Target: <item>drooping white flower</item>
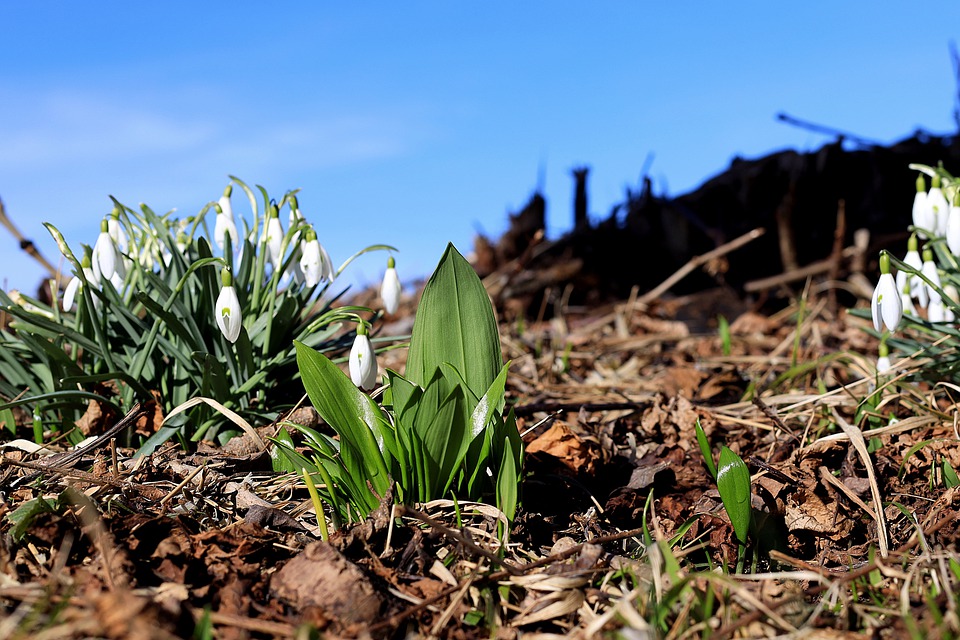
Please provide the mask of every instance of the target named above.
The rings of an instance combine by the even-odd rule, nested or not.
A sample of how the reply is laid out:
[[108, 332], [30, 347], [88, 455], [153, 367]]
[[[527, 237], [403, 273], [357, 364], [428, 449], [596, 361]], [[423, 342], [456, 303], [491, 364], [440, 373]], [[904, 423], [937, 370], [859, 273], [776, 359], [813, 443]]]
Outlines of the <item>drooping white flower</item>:
[[117, 268], [118, 258], [116, 247], [112, 238], [109, 233], [108, 229], [109, 225], [107, 220], [103, 220], [101, 224], [101, 231], [94, 246], [91, 259], [92, 263], [92, 268], [96, 276], [96, 280], [100, 281], [112, 278]]
[[910, 315], [915, 317], [918, 315], [911, 296], [909, 284], [905, 288], [900, 290], [901, 292], [901, 298], [903, 313], [905, 315]]
[[890, 361], [889, 356], [879, 356], [876, 365], [878, 374], [883, 374], [889, 371], [892, 365]]
[[931, 298], [927, 311], [928, 316], [928, 321], [935, 323], [946, 322], [945, 306], [942, 300], [938, 295]]
[[871, 307], [873, 322], [876, 331], [880, 331], [882, 326], [886, 326], [888, 330], [895, 331], [902, 317], [903, 309], [900, 293], [897, 289], [896, 283], [890, 272], [890, 259], [888, 253], [882, 252], [880, 259], [880, 267], [881, 275], [872, 297]]
[[[924, 249], [922, 253], [923, 259], [923, 263], [921, 271], [926, 278], [937, 287], [941, 287], [941, 282], [936, 265], [933, 260], [933, 253], [928, 244]], [[934, 299], [939, 298], [940, 295], [937, 290], [929, 285], [924, 281], [922, 281], [922, 287], [925, 292], [925, 297], [932, 303]]]
[[[230, 240], [230, 244], [233, 252], [237, 252], [239, 245], [239, 234], [232, 213], [232, 209], [229, 205], [229, 199], [225, 194], [215, 206], [217, 212], [214, 230], [214, 240], [221, 251], [225, 250], [227, 236]], [[224, 201], [227, 203], [227, 207], [222, 206]]]
[[[81, 262], [81, 266], [83, 278], [78, 275], [74, 276], [67, 285], [64, 291], [62, 302], [62, 308], [65, 312], [71, 310], [77, 298], [77, 294], [82, 291], [84, 279], [93, 287], [99, 287], [99, 284], [91, 266], [91, 260], [89, 254], [85, 254]], [[94, 298], [95, 304], [98, 299]]]
[[232, 284], [232, 277], [228, 269], [223, 269], [221, 274], [223, 285], [215, 305], [215, 318], [218, 326], [226, 339], [231, 343], [235, 343], [239, 336], [242, 325], [242, 315], [237, 294]]
[[[949, 299], [949, 302], [956, 303], [960, 300], [960, 293], [954, 285], [948, 283], [943, 286], [944, 291]], [[951, 323], [955, 321], [956, 316], [952, 306], [945, 299], [944, 304], [944, 322]]]
[[372, 389], [376, 383], [378, 369], [375, 355], [364, 325], [361, 323], [358, 327], [356, 337], [349, 356], [349, 368], [351, 379], [355, 385], [363, 389]]
[[947, 218], [947, 224], [945, 233], [947, 245], [953, 255], [960, 257], [960, 206], [955, 202], [950, 206]]
[[281, 254], [283, 235], [283, 230], [278, 216], [278, 212], [276, 206], [272, 204], [263, 232], [262, 240], [265, 245], [268, 252], [268, 258], [275, 269], [279, 269], [282, 265], [282, 258]]
[[939, 175], [935, 175], [932, 180], [932, 184], [931, 188], [927, 194], [927, 207], [931, 213], [936, 233], [939, 237], [945, 235], [947, 224], [947, 215], [949, 210], [949, 206], [941, 188], [941, 180]]
[[114, 242], [118, 253], [127, 255], [129, 246], [128, 237], [119, 219], [120, 210], [115, 207], [108, 220], [108, 232]]
[[323, 255], [320, 243], [317, 239], [316, 233], [312, 228], [305, 231], [300, 247], [301, 257], [298, 263], [302, 274], [303, 280], [307, 287], [316, 287], [325, 277]]
[[329, 282], [333, 282], [337, 274], [333, 267], [332, 261], [327, 251], [321, 243], [320, 248], [322, 259], [322, 278]]
[[884, 339], [881, 341], [878, 348], [877, 373], [882, 375], [891, 369], [891, 362], [889, 356], [889, 349]]
[[387, 269], [384, 274], [380, 294], [385, 311], [390, 314], [394, 314], [398, 309], [402, 288], [395, 267], [395, 260], [391, 255], [388, 259]]
[[228, 184], [225, 188], [223, 194], [218, 201], [220, 208], [219, 214], [221, 212], [233, 221], [235, 220], [233, 211], [231, 198], [232, 194], [232, 185]]
[[912, 213], [913, 224], [916, 228], [916, 232], [923, 238], [927, 237], [925, 232], [928, 230], [932, 231], [934, 227], [935, 222], [932, 217], [932, 211], [928, 206], [925, 180], [923, 174], [919, 174], [917, 178], [916, 185], [917, 190], [913, 204]]
[[[897, 286], [899, 291], [908, 293], [917, 298], [924, 309], [927, 305], [926, 289], [922, 280], [919, 276], [911, 274], [901, 270], [897, 272], [896, 280]], [[904, 263], [917, 271], [921, 271], [923, 262], [918, 249], [917, 234], [913, 233], [908, 240], [908, 250], [903, 261]]]

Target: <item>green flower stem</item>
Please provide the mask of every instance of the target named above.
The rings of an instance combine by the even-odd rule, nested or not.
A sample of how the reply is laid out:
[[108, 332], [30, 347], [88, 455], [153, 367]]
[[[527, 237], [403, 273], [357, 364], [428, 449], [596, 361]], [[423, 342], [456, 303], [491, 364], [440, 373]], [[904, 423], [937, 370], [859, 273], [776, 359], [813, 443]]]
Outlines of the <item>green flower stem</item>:
[[330, 497], [331, 505], [333, 508], [331, 514], [332, 523], [335, 529], [339, 529], [341, 524], [338, 514], [339, 510], [339, 500], [336, 495], [335, 486], [329, 473], [325, 467], [320, 461], [316, 461], [317, 468], [323, 480]]
[[396, 252], [400, 251], [391, 245], [378, 244], [369, 246], [357, 252], [348, 258], [336, 271], [334, 275], [337, 277], [343, 272], [350, 263], [360, 256], [366, 253], [383, 250]]

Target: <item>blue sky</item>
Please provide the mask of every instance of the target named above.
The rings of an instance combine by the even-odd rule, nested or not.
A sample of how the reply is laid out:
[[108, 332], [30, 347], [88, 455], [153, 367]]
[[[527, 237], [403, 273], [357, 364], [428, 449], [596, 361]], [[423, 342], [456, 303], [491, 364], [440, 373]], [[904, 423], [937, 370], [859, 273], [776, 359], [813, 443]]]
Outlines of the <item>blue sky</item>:
[[[522, 206], [536, 185], [542, 167], [551, 234], [564, 232], [572, 216], [572, 166], [590, 164], [590, 213], [603, 217], [637, 180], [649, 154], [656, 191], [677, 195], [724, 169], [735, 154], [752, 158], [783, 147], [813, 150], [827, 139], [774, 121], [780, 110], [888, 143], [922, 126], [935, 132], [952, 132], [955, 85], [947, 47], [960, 26], [960, 3], [806, 2], [553, 2], [547, 3], [445, 2], [371, 3], [70, 2], [0, 2], [0, 195], [12, 219], [55, 262], [59, 256], [41, 222], [54, 222], [73, 245], [93, 241], [112, 194], [126, 204], [189, 215], [218, 197], [231, 174], [264, 186], [278, 198], [287, 189], [301, 187], [300, 205], [337, 263], [368, 243], [394, 244], [401, 278], [427, 274], [449, 240], [467, 252], [477, 227], [495, 235], [506, 227], [506, 212]], [[33, 291], [41, 273], [0, 230], [0, 284]], [[348, 280], [363, 283], [378, 280], [386, 256], [379, 255], [357, 263]]]

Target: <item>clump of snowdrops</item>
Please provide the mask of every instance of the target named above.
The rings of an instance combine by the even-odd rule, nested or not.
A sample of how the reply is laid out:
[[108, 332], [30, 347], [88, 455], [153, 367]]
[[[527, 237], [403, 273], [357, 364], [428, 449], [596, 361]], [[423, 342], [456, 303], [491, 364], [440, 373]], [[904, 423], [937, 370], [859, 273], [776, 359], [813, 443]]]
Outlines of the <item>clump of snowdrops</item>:
[[[136, 402], [157, 399], [165, 413], [197, 397], [210, 399], [174, 416], [142, 446], [145, 451], [176, 435], [186, 444], [204, 438], [224, 440], [237, 432], [215, 407], [219, 404], [252, 423], [270, 420], [300, 397], [289, 383], [298, 375], [294, 340], [335, 358], [345, 354], [353, 339], [342, 331], [343, 322], [367, 322], [378, 317], [366, 307], [331, 307], [339, 295], [327, 295], [332, 283], [353, 259], [367, 251], [394, 249], [383, 244], [363, 248], [336, 268], [318, 239], [321, 234], [301, 213], [295, 191], [287, 192], [277, 203], [258, 185], [257, 192], [235, 177], [220, 197], [190, 217], [176, 218], [173, 211], [160, 216], [144, 204], [135, 210], [114, 200], [114, 208], [102, 222], [96, 242], [73, 250], [56, 227], [46, 223], [73, 275], [53, 305], [0, 291], [0, 305], [12, 320], [10, 330], [0, 331], [0, 421], [13, 431], [15, 406], [25, 409], [48, 430], [68, 430], [84, 415], [90, 401], [121, 415]], [[251, 218], [234, 215], [235, 189], [249, 201]]]
[[881, 341], [877, 368], [879, 373], [885, 373], [900, 359], [896, 356], [921, 355], [931, 358], [920, 374], [939, 380], [954, 378], [960, 370], [960, 332], [957, 327], [957, 318], [960, 313], [960, 197], [960, 181], [942, 168], [916, 164], [909, 166], [919, 172], [916, 181], [917, 190], [913, 206], [911, 232], [906, 253], [901, 260], [885, 251], [880, 256], [880, 278], [874, 293], [871, 306], [874, 328]]

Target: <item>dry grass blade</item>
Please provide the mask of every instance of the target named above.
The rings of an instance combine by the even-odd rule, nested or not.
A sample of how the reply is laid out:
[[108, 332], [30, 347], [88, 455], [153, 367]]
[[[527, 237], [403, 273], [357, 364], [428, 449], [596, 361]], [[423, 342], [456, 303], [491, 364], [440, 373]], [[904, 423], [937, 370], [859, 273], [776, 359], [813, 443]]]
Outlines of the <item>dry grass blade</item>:
[[195, 397], [177, 406], [168, 414], [164, 420], [164, 424], [171, 418], [181, 412], [203, 403], [215, 409], [239, 427], [255, 441], [262, 451], [267, 446], [254, 428], [242, 417], [236, 413], [215, 400], [205, 397]]
[[849, 424], [834, 408], [832, 414], [837, 423], [850, 440], [865, 466], [867, 476], [874, 502], [874, 510], [878, 533], [878, 545], [881, 556], [885, 558], [889, 555], [889, 533], [883, 509], [883, 503], [872, 460], [866, 446], [866, 442], [862, 433], [859, 429]]

